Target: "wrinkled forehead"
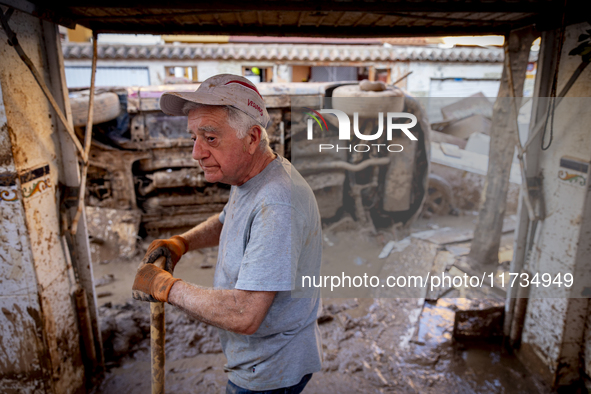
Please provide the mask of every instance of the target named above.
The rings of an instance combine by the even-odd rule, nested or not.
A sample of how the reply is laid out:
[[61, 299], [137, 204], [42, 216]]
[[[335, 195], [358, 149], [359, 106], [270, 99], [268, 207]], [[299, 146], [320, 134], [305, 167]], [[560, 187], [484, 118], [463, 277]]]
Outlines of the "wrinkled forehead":
[[225, 128], [229, 127], [227, 111], [221, 107], [212, 107], [199, 107], [189, 112], [187, 120], [188, 120], [188, 129], [195, 132], [200, 131], [220, 131]]
[[227, 117], [227, 110], [222, 106], [204, 105], [195, 108], [191, 110], [188, 114], [188, 118], [189, 120], [198, 118], [203, 117], [208, 117], [221, 118], [223, 119]]

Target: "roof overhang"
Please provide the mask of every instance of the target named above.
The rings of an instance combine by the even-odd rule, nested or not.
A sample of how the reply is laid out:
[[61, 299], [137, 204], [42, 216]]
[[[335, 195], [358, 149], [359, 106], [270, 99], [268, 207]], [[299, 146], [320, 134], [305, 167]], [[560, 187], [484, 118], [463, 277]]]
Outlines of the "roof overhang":
[[564, 13], [569, 24], [586, 20], [585, 0], [569, 0], [566, 9], [564, 0], [483, 0], [467, 1], [445, 0], [327, 1], [262, 0], [251, 2], [233, 0], [217, 1], [162, 1], [146, 0], [141, 2], [124, 0], [65, 0], [48, 5], [46, 1], [0, 0], [0, 3], [70, 27], [79, 24], [101, 33], [201, 34], [214, 35], [314, 36], [319, 37], [376, 37], [504, 34], [511, 30], [535, 24], [539, 31], [559, 27]]

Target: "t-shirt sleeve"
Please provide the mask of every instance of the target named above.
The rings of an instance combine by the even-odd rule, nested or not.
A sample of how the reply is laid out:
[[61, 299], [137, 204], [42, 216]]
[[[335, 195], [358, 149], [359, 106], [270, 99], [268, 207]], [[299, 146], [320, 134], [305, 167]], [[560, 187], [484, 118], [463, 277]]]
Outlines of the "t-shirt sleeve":
[[227, 202], [219, 216], [219, 220], [221, 224], [224, 224], [226, 214], [226, 210], [228, 205]]
[[305, 232], [307, 227], [304, 216], [293, 208], [290, 204], [269, 204], [263, 206], [254, 216], [250, 226], [250, 235], [247, 242], [235, 288], [243, 290], [258, 291], [288, 291], [293, 289], [292, 283], [295, 277], [296, 267], [301, 251]]

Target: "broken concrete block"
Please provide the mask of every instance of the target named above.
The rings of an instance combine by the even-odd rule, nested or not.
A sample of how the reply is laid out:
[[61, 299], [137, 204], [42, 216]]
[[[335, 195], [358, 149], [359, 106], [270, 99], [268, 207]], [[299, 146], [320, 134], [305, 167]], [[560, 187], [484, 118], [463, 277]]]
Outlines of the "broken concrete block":
[[490, 134], [491, 122], [487, 117], [479, 114], [476, 114], [457, 121], [443, 129], [442, 132], [459, 138], [466, 139], [470, 137], [474, 133], [478, 132], [484, 134]]
[[439, 131], [431, 130], [430, 137], [432, 142], [444, 142], [450, 144], [457, 145], [460, 149], [465, 149], [467, 142], [466, 140], [443, 133]]
[[410, 245], [411, 241], [409, 237], [407, 237], [402, 240], [398, 241], [389, 241], [384, 247], [378, 257], [378, 258], [382, 259], [388, 257], [392, 251], [401, 252], [408, 246]]
[[488, 118], [492, 118], [493, 104], [490, 100], [485, 97], [483, 93], [480, 92], [473, 95], [441, 108], [441, 110], [444, 120], [458, 120], [466, 118], [476, 114], [483, 115]]
[[114, 274], [107, 274], [97, 279], [96, 278], [94, 282], [95, 288], [98, 287], [105, 286], [114, 282], [115, 280]]
[[440, 145], [442, 150], [445, 155], [453, 157], [460, 158], [462, 157], [461, 150], [457, 145], [441, 142]]
[[465, 149], [465, 150], [477, 153], [488, 156], [490, 148], [490, 136], [480, 132], [476, 132], [469, 136]]
[[131, 257], [135, 254], [137, 237], [142, 213], [138, 210], [124, 210], [86, 206], [87, 225], [90, 241], [90, 245], [92, 261], [96, 263], [107, 260], [111, 260], [118, 257]]
[[476, 340], [501, 338], [503, 334], [504, 305], [483, 309], [456, 311], [455, 315], [453, 335], [454, 339], [459, 340]]

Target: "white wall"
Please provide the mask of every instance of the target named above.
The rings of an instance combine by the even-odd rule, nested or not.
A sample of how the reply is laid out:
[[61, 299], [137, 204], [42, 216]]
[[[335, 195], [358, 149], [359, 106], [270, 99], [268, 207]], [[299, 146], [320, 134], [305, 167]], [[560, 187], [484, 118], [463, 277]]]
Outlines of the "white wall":
[[200, 61], [197, 63], [198, 71], [198, 78], [200, 82], [201, 82], [212, 76], [223, 73], [242, 75], [242, 64], [238, 62], [234, 62], [206, 61]]
[[[125, 86], [150, 86], [149, 67], [107, 67], [101, 66], [97, 68], [95, 80], [95, 86], [100, 87]], [[91, 67], [84, 66], [82, 67], [65, 67], [65, 74], [68, 88], [78, 88], [89, 87], [91, 75]]]
[[[589, 130], [591, 119], [591, 68], [587, 68], [564, 100], [556, 109], [553, 142], [548, 150], [541, 151], [538, 144], [531, 149], [538, 149], [540, 173], [543, 177], [543, 194], [545, 201], [546, 217], [538, 226], [531, 258], [526, 268], [533, 273], [573, 273], [577, 277], [576, 270], [588, 272], [590, 260], [587, 252], [581, 253], [589, 248], [591, 235], [581, 230], [590, 227], [591, 217], [583, 215], [589, 210], [591, 202], [589, 184], [589, 174], [577, 174], [586, 180], [584, 184], [577, 182], [562, 180], [566, 172], [577, 175], [576, 172], [560, 167], [560, 159], [566, 155], [587, 163], [591, 162], [591, 134]], [[555, 379], [563, 379], [566, 374], [572, 374], [569, 368], [575, 369], [582, 349], [584, 321], [587, 317], [587, 299], [542, 298], [549, 295], [548, 289], [532, 287], [527, 311], [522, 340], [548, 368], [551, 374], [556, 374]], [[558, 85], [560, 89], [581, 61], [580, 57], [569, 56], [568, 52], [577, 45], [578, 36], [590, 27], [585, 23], [568, 27], [561, 60]], [[587, 341], [584, 348], [588, 357], [591, 352], [591, 335], [587, 334]], [[564, 289], [551, 295], [565, 298], [571, 292]], [[590, 363], [587, 357], [587, 374]]]
[[499, 63], [452, 63], [430, 62], [409, 62], [407, 70], [413, 72], [407, 79], [406, 90], [411, 94], [417, 97], [430, 97], [431, 83], [431, 78], [483, 78], [500, 79], [503, 66]]
[[[500, 78], [503, 64], [493, 63], [452, 63], [430, 62], [397, 62], [395, 63], [375, 63], [375, 67], [380, 69], [391, 68], [392, 72], [391, 76], [393, 81], [404, 75], [408, 71], [414, 72], [398, 85], [417, 97], [429, 97], [431, 78]], [[278, 65], [272, 62], [257, 62], [243, 60], [237, 61], [225, 61], [211, 60], [207, 61], [193, 60], [170, 60], [166, 61], [160, 60], [141, 61], [127, 60], [98, 60], [97, 67], [122, 67], [137, 68], [148, 67], [150, 84], [155, 85], [162, 84], [165, 77], [165, 66], [197, 66], [199, 82], [217, 74], [226, 73], [242, 75], [242, 67], [283, 67], [282, 76], [289, 75], [288, 69], [291, 65]], [[78, 60], [65, 60], [65, 67], [81, 66], [90, 67], [90, 59]], [[343, 67], [348, 64], [338, 64]]]
[[[99, 60], [97, 62], [97, 68], [105, 67], [106, 68], [125, 68], [148, 69], [149, 85], [158, 85], [163, 84], [164, 78], [166, 77], [165, 70], [165, 66], [171, 66], [182, 65], [175, 62], [159, 62], [141, 60], [143, 61], [113, 60]], [[64, 60], [64, 65], [66, 69], [70, 67], [84, 67], [90, 70], [91, 65], [91, 61], [87, 59], [82, 60]], [[90, 76], [88, 76], [88, 84], [85, 86], [90, 86]], [[190, 65], [196, 65], [193, 61]], [[126, 86], [134, 86], [131, 84], [125, 85]], [[77, 80], [75, 84], [79, 84]], [[67, 87], [75, 87], [69, 85]], [[117, 85], [109, 85], [113, 87]]]

